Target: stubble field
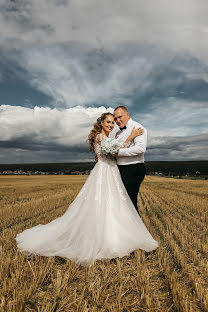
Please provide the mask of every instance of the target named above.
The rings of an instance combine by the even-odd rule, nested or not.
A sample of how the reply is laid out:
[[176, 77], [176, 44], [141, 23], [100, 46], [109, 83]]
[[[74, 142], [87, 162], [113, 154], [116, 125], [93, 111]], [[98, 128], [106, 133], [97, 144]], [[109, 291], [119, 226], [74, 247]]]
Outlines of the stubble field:
[[25, 229], [40, 224], [45, 224], [62, 215], [76, 196], [87, 177], [83, 176], [0, 176], [0, 311], [4, 312], [17, 311], [60, 311], [105, 312], [160, 311], [164, 312], [183, 311], [189, 312], [208, 311], [208, 233], [207, 229], [208, 219], [208, 181], [180, 180], [155, 177], [146, 177], [142, 185], [138, 199], [142, 218], [152, 235], [160, 244], [156, 250], [149, 253], [141, 250], [134, 251], [130, 256], [108, 260], [98, 260], [89, 268], [79, 267], [72, 262], [59, 257], [49, 257], [33, 256], [29, 259], [17, 250], [15, 239], [16, 234], [21, 232]]

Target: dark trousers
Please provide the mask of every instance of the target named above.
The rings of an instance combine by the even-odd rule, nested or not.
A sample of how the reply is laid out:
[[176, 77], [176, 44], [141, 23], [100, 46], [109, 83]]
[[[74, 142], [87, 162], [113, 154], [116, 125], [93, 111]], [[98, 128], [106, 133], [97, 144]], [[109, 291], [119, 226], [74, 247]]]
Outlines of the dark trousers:
[[139, 210], [137, 204], [137, 199], [140, 186], [144, 178], [146, 173], [146, 169], [144, 163], [135, 163], [137, 164], [123, 165], [118, 165], [122, 180], [129, 196], [132, 201], [133, 204], [139, 215]]

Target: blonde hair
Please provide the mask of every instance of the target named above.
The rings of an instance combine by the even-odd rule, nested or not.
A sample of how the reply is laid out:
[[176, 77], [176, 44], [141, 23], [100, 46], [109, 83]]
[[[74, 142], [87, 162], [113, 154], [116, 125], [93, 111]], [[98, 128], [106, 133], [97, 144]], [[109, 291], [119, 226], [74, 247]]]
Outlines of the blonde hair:
[[101, 122], [105, 120], [108, 115], [112, 115], [113, 117], [113, 114], [109, 112], [105, 113], [103, 113], [98, 119], [97, 117], [97, 122], [93, 125], [93, 129], [90, 132], [88, 136], [88, 146], [90, 151], [94, 151], [94, 147], [95, 139], [98, 133], [101, 133], [102, 129], [102, 125]]

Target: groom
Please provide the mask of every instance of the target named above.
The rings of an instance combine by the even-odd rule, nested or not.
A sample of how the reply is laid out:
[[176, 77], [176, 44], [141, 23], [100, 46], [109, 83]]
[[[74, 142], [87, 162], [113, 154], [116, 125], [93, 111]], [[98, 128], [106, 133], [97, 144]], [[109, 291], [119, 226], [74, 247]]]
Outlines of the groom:
[[144, 178], [146, 171], [144, 164], [144, 154], [146, 150], [147, 136], [147, 131], [141, 124], [137, 122], [132, 120], [129, 115], [127, 108], [124, 106], [119, 106], [114, 109], [114, 119], [120, 130], [116, 133], [115, 137], [120, 143], [124, 143], [134, 127], [136, 128], [140, 127], [143, 129], [143, 133], [141, 136], [137, 136], [131, 143], [129, 147], [120, 149], [117, 155], [117, 163], [123, 182], [128, 194], [140, 216], [137, 204], [137, 199], [140, 186]]

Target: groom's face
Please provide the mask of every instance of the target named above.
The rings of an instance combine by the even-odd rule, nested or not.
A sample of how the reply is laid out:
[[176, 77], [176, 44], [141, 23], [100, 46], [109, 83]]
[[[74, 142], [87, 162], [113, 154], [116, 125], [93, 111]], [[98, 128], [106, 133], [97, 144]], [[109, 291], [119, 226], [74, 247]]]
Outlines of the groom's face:
[[129, 113], [121, 108], [118, 108], [114, 113], [114, 119], [117, 125], [121, 128], [125, 126], [129, 119], [130, 118]]

